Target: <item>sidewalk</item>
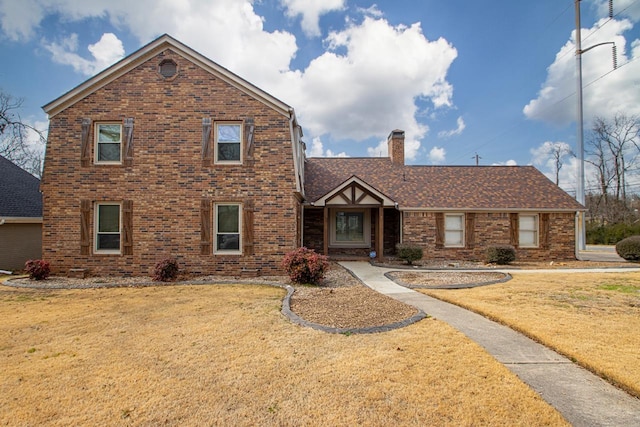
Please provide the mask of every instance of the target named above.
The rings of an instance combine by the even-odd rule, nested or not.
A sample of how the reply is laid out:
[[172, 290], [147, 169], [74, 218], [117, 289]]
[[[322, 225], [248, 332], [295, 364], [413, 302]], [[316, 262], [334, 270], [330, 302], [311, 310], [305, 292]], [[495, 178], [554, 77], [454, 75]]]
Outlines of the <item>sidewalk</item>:
[[[394, 269], [375, 267], [367, 262], [344, 262], [339, 263], [349, 270], [370, 288], [396, 299], [421, 309], [431, 316], [449, 324], [483, 347], [490, 354], [541, 395], [543, 399], [553, 406], [574, 426], [640, 426], [640, 401], [606, 382], [553, 351], [515, 331], [472, 312], [398, 285], [383, 275]], [[568, 273], [567, 269], [556, 272]]]

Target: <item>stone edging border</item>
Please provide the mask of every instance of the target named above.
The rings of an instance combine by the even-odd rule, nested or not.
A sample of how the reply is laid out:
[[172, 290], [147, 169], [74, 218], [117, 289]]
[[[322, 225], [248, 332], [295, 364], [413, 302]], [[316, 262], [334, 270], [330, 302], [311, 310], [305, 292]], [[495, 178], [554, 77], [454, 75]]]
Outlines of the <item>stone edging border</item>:
[[411, 289], [465, 289], [478, 287], [507, 282], [513, 278], [509, 273], [494, 271], [492, 272], [502, 274], [505, 276], [502, 279], [492, 280], [484, 282], [471, 283], [465, 284], [453, 284], [437, 286], [419, 285], [413, 285], [406, 283], [401, 280], [393, 278], [393, 274], [396, 271], [385, 272], [384, 275], [385, 277], [401, 286]]
[[286, 288], [287, 294], [283, 300], [282, 308], [281, 312], [293, 323], [328, 333], [349, 335], [352, 334], [364, 334], [385, 332], [408, 326], [428, 317], [424, 311], [418, 309], [418, 313], [404, 320], [390, 324], [379, 326], [360, 328], [339, 328], [331, 327], [307, 321], [291, 311], [290, 304], [291, 298], [296, 289], [287, 284]]

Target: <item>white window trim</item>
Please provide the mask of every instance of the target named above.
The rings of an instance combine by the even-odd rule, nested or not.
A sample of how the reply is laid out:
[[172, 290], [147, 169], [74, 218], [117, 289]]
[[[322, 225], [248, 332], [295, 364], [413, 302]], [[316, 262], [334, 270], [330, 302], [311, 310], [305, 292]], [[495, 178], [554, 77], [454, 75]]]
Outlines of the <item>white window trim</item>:
[[[112, 122], [96, 122], [94, 128], [94, 163], [101, 165], [121, 165], [123, 158], [123, 137], [124, 127], [122, 123], [114, 121]], [[99, 129], [101, 125], [118, 125], [120, 128], [120, 139], [119, 143], [120, 147], [120, 161], [102, 161], [98, 159], [99, 153]]]
[[[96, 202], [94, 205], [94, 228], [93, 232], [94, 242], [94, 246], [93, 244], [95, 254], [104, 254], [121, 255], [122, 252], [123, 215], [122, 203], [116, 202]], [[117, 234], [119, 235], [120, 248], [118, 250], [108, 249], [98, 249], [98, 234], [115, 234], [117, 233], [99, 233], [98, 227], [99, 223], [99, 206], [106, 206], [104, 205], [113, 206], [119, 206], [119, 230]]]
[[[539, 248], [539, 214], [519, 214], [518, 219], [518, 239], [519, 243], [518, 246], [522, 248]], [[534, 217], [534, 230], [526, 230], [522, 229], [521, 224], [521, 217]], [[535, 240], [533, 244], [522, 244], [522, 240], [521, 235], [523, 231], [528, 232], [534, 232], [534, 240]]]
[[[243, 136], [244, 130], [243, 122], [239, 121], [221, 121], [217, 122], [214, 122], [214, 163], [217, 164], [237, 165], [243, 163], [244, 149], [244, 134]], [[239, 139], [240, 149], [240, 160], [218, 160], [218, 125], [237, 125], [240, 129]]]
[[[344, 208], [346, 209], [334, 208], [330, 210], [330, 230], [329, 247], [355, 248], [371, 248], [371, 226], [370, 209]], [[354, 212], [363, 213], [363, 242], [341, 242], [336, 240], [336, 216], [338, 212]]]
[[[465, 213], [449, 213], [445, 214], [444, 223], [444, 246], [454, 248], [465, 248]], [[461, 217], [461, 229], [447, 229], [447, 217]], [[453, 244], [447, 242], [446, 235], [447, 237], [447, 231], [451, 231], [460, 232], [461, 236], [460, 243]]]
[[[242, 255], [243, 245], [243, 207], [242, 203], [228, 202], [221, 202], [219, 203], [214, 203], [213, 207], [214, 211], [213, 219], [214, 223], [213, 245], [214, 249], [214, 254], [225, 255]], [[237, 250], [218, 249], [218, 206], [238, 206], [238, 223], [239, 249]]]

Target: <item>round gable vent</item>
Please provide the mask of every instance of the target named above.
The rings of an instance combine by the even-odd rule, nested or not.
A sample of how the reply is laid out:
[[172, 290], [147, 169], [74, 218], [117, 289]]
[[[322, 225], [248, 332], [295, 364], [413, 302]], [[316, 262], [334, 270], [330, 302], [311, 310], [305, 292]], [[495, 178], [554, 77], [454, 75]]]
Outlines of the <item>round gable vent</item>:
[[174, 77], [177, 73], [177, 64], [172, 60], [164, 60], [160, 63], [159, 68], [159, 73], [165, 78], [169, 78]]

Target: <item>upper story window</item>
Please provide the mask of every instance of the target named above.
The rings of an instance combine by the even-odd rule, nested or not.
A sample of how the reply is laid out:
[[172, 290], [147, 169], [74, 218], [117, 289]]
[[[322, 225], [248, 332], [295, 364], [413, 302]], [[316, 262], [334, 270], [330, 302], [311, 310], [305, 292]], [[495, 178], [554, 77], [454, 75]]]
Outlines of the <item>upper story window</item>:
[[519, 247], [538, 247], [538, 215], [529, 215], [519, 214]]
[[241, 123], [216, 123], [215, 128], [215, 163], [223, 163], [238, 164], [242, 163], [242, 127]]
[[450, 247], [464, 247], [464, 214], [445, 214], [445, 232], [444, 234], [445, 238], [444, 245]]
[[95, 163], [112, 164], [121, 164], [122, 148], [122, 123], [97, 123], [95, 127]]

